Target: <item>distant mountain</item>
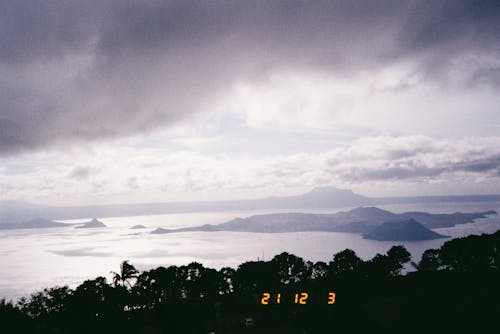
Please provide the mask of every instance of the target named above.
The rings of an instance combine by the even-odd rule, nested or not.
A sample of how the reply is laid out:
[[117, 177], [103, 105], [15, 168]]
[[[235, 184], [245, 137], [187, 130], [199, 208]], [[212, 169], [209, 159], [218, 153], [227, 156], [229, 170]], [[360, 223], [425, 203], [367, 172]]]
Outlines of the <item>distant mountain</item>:
[[[159, 228], [153, 231], [154, 234], [171, 233], [190, 231], [204, 231], [208, 232], [219, 231], [232, 231], [266, 233], [275, 233], [309, 231], [340, 232], [361, 233], [367, 235], [387, 223], [394, 222], [398, 224], [384, 227], [381, 232], [386, 231], [390, 226], [394, 229], [401, 227], [400, 237], [410, 238], [404, 240], [423, 240], [421, 238], [435, 238], [438, 234], [423, 233], [422, 229], [434, 233], [428, 229], [431, 225], [448, 226], [472, 222], [477, 218], [481, 218], [491, 214], [496, 214], [495, 210], [479, 213], [432, 214], [428, 213], [414, 212], [399, 214], [373, 207], [361, 207], [332, 214], [294, 213], [283, 213], [256, 215], [245, 218], [236, 218], [228, 222], [217, 225], [205, 225], [194, 227], [175, 229], [169, 229]], [[413, 222], [417, 221], [412, 217], [421, 217], [426, 218], [426, 222], [421, 224], [417, 222], [418, 226], [414, 226]], [[409, 226], [406, 222], [410, 222]]]
[[362, 236], [367, 239], [382, 241], [408, 241], [429, 240], [443, 238], [448, 237], [440, 234], [439, 234], [425, 227], [414, 219], [409, 219], [407, 220], [386, 222], [376, 227], [371, 231]]
[[262, 207], [269, 208], [281, 208], [285, 209], [296, 208], [321, 208], [344, 207], [367, 205], [371, 203], [371, 199], [361, 195], [353, 193], [351, 190], [339, 189], [332, 187], [317, 187], [306, 193], [300, 195], [283, 197], [271, 197], [259, 200], [253, 200], [253, 204], [257, 204]]
[[325, 208], [353, 207], [370, 204], [372, 199], [354, 193], [350, 190], [339, 189], [332, 187], [315, 188], [304, 194], [282, 197], [269, 197], [260, 199], [190, 202], [145, 203], [139, 204], [105, 205], [70, 207], [59, 207], [39, 206], [21, 202], [0, 202], [0, 221], [10, 222], [27, 220], [33, 217], [44, 217], [63, 220], [84, 218], [89, 216], [104, 217], [116, 217], [187, 212], [207, 212], [280, 209]]
[[27, 221], [15, 223], [4, 223], [0, 224], [0, 230], [11, 229], [34, 229], [43, 228], [62, 227], [69, 226], [68, 224], [60, 223], [45, 219], [40, 218], [36, 218]]
[[300, 195], [279, 197], [269, 197], [260, 199], [192, 202], [146, 203], [138, 204], [104, 205], [69, 207], [58, 207], [40, 206], [22, 202], [4, 201], [0, 203], [0, 222], [21, 222], [37, 217], [43, 217], [54, 220], [81, 219], [89, 216], [104, 217], [116, 217], [189, 212], [249, 211], [254, 210], [281, 210], [350, 208], [362, 206], [371, 206], [391, 204], [412, 203], [462, 202], [483, 201], [500, 202], [500, 195], [485, 195], [398, 197], [382, 197], [378, 198], [362, 196], [349, 190], [330, 187], [319, 187]]
[[78, 228], [97, 228], [106, 227], [106, 225], [100, 221], [95, 218], [92, 220], [82, 224], [82, 225], [75, 227]]

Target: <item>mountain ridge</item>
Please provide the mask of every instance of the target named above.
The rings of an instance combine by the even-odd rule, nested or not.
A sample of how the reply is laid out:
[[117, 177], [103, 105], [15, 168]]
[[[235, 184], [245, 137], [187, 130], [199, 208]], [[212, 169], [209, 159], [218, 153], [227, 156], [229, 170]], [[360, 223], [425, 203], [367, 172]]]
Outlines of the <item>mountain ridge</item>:
[[394, 197], [370, 197], [357, 194], [351, 190], [332, 187], [317, 187], [305, 193], [291, 196], [271, 197], [257, 199], [193, 202], [171, 202], [149, 203], [60, 207], [42, 206], [26, 203], [16, 202], [10, 207], [7, 201], [0, 202], [0, 224], [22, 222], [37, 217], [44, 217], [51, 220], [60, 220], [79, 219], [87, 217], [113, 217], [136, 216], [155, 214], [199, 212], [248, 211], [259, 210], [330, 209], [353, 207], [393, 204], [448, 202], [493, 201], [500, 202], [500, 195], [474, 195], [440, 196]]
[[[276, 233], [313, 231], [324, 232], [341, 232], [356, 233], [370, 236], [370, 233], [387, 223], [395, 223], [400, 225], [388, 225], [392, 227], [402, 228], [403, 233], [415, 235], [408, 236], [409, 240], [417, 240], [416, 234], [420, 240], [435, 239], [439, 235], [429, 229], [433, 228], [473, 222], [477, 219], [496, 214], [495, 210], [473, 213], [436, 214], [413, 212], [398, 214], [375, 207], [359, 207], [348, 211], [342, 211], [330, 214], [296, 213], [281, 213], [254, 215], [244, 218], [237, 217], [227, 222], [217, 225], [207, 224], [199, 226], [175, 229], [158, 228], [150, 233], [157, 234], [197, 231], [211, 232], [218, 231], [252, 232], [257, 233]], [[415, 217], [427, 216], [426, 223], [418, 222]], [[412, 223], [407, 227], [406, 221], [416, 222], [418, 226]], [[381, 233], [386, 231], [382, 229]]]

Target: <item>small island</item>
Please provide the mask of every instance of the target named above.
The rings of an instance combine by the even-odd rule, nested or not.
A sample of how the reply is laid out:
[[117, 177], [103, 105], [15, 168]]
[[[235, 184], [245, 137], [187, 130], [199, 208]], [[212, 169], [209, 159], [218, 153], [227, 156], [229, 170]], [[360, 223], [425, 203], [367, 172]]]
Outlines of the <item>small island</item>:
[[409, 220], [386, 222], [376, 227], [370, 232], [363, 234], [363, 238], [372, 240], [383, 241], [413, 241], [430, 240], [443, 238], [447, 238], [449, 236], [442, 235], [427, 228], [417, 221], [413, 219], [407, 219]]
[[172, 233], [177, 232], [177, 230], [161, 228], [156, 228], [155, 230], [151, 231], [151, 234], [161, 234]]
[[105, 224], [95, 218], [90, 221], [86, 222], [81, 225], [76, 227], [77, 228], [81, 229], [82, 228], [98, 228], [107, 227]]
[[136, 224], [138, 225], [135, 225], [129, 228], [132, 229], [143, 229], [147, 228], [147, 227], [141, 224]]

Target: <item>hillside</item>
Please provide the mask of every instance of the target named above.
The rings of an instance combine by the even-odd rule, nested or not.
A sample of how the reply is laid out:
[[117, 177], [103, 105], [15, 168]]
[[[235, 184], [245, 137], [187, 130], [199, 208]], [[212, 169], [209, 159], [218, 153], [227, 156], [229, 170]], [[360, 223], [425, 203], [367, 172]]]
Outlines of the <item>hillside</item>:
[[425, 227], [414, 219], [407, 220], [401, 221], [386, 222], [376, 227], [371, 231], [362, 235], [366, 239], [384, 241], [408, 241], [429, 240], [443, 238], [448, 237], [440, 234], [439, 234]]
[[[380, 233], [386, 233], [385, 229], [401, 227], [399, 234], [394, 231], [396, 240], [423, 240], [434, 239], [440, 235], [429, 230], [432, 226], [453, 226], [457, 224], [470, 223], [476, 219], [497, 213], [493, 211], [474, 213], [434, 214], [415, 212], [399, 214], [373, 207], [360, 207], [347, 211], [343, 211], [331, 214], [296, 213], [282, 213], [255, 215], [244, 218], [239, 217], [225, 223], [214, 225], [208, 224], [194, 227], [175, 229], [158, 228], [151, 233], [157, 234], [193, 231], [203, 231], [207, 232], [220, 231], [231, 231], [265, 233], [276, 233], [310, 231], [338, 232], [359, 233], [368, 235], [378, 227], [390, 222], [399, 222], [400, 225], [389, 225], [383, 228]], [[416, 217], [426, 217], [425, 221], [421, 224], [416, 221]], [[414, 223], [409, 224], [401, 223], [410, 221], [418, 223], [418, 228]], [[387, 240], [388, 234], [380, 240]]]

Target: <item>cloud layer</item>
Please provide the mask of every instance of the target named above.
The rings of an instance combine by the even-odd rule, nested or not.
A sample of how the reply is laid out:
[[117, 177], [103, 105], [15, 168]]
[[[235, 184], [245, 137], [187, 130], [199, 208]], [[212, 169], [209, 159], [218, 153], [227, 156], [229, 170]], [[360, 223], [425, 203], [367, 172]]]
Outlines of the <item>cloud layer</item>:
[[[364, 2], [342, 1], [181, 1], [165, 2], [153, 1], [66, 1], [45, 1], [41, 2], [3, 1], [0, 7], [0, 155], [13, 154], [25, 151], [146, 132], [184, 120], [227, 103], [218, 104], [228, 93], [239, 87], [262, 87], [274, 76], [320, 73], [328, 80], [355, 82], [362, 79], [362, 87], [370, 87], [369, 74], [401, 66], [405, 69], [401, 75], [389, 78], [390, 85], [375, 85], [374, 90], [383, 89], [385, 96], [379, 98], [391, 102], [403, 90], [423, 86], [437, 89], [450, 99], [472, 92], [468, 100], [483, 101], [478, 112], [489, 111], [480, 118], [490, 118], [499, 101], [487, 93], [499, 85], [500, 6], [497, 1], [372, 1]], [[349, 92], [334, 101], [333, 106], [344, 105], [338, 112], [349, 115], [363, 108], [356, 105], [364, 95]], [[287, 106], [295, 101], [286, 97], [287, 102], [270, 122], [295, 116]], [[467, 113], [462, 110], [454, 116], [464, 123], [461, 128], [454, 125], [459, 135], [467, 132]], [[256, 110], [246, 110], [246, 119], [251, 125], [260, 124], [262, 117], [251, 117]], [[322, 111], [318, 118], [333, 128], [337, 118], [327, 119], [331, 113]], [[353, 177], [364, 178], [385, 177], [358, 170]], [[83, 168], [72, 172], [75, 178], [89, 177]], [[475, 166], [463, 165], [463, 171], [488, 166], [478, 162]], [[307, 108], [297, 110], [301, 120], [307, 118]], [[412, 105], [410, 98], [396, 106], [402, 108]], [[401, 118], [388, 114], [393, 123], [403, 122]], [[324, 96], [314, 98], [323, 106]], [[246, 108], [240, 104], [232, 109]]]
[[375, 195], [462, 193], [465, 188], [480, 193], [495, 193], [500, 185], [500, 138], [436, 139], [424, 136], [404, 136], [395, 138], [383, 137], [362, 138], [348, 146], [323, 152], [280, 155], [272, 155], [265, 157], [247, 156], [207, 155], [190, 151], [170, 151], [150, 148], [136, 149], [103, 146], [91, 152], [80, 151], [65, 155], [55, 152], [38, 160], [37, 168], [21, 173], [6, 170], [0, 171], [0, 185], [4, 190], [3, 196], [7, 198], [26, 198], [35, 201], [70, 204], [69, 199], [78, 203], [133, 202], [178, 200], [225, 199], [230, 193], [237, 197], [259, 197], [265, 194], [289, 194], [291, 190], [301, 192], [316, 186], [331, 185], [354, 189], [364, 194]]

